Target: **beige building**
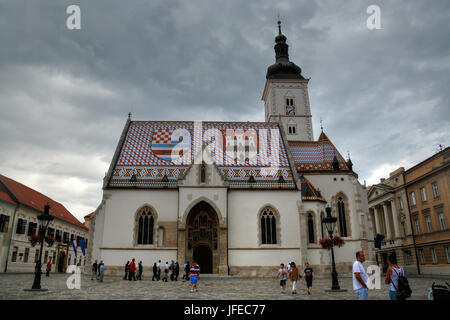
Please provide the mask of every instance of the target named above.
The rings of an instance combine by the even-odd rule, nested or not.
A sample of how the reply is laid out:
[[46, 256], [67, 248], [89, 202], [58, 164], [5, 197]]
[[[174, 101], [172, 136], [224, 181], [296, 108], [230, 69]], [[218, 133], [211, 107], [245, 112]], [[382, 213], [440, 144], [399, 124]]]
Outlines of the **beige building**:
[[377, 262], [385, 270], [387, 266], [387, 258], [391, 253], [395, 253], [400, 264], [410, 273], [433, 274], [450, 274], [450, 231], [449, 200], [450, 190], [449, 167], [450, 149], [447, 148], [405, 171], [402, 167], [390, 173], [389, 177], [368, 188], [369, 213], [374, 236], [380, 234], [385, 236], [380, 248], [375, 249]]
[[69, 244], [75, 239], [80, 240], [84, 238], [87, 243], [88, 228], [74, 217], [63, 205], [34, 190], [0, 174], [0, 212], [4, 222], [3, 215], [8, 217], [8, 227], [2, 227], [10, 232], [0, 232], [0, 236], [3, 240], [1, 250], [2, 256], [2, 272], [33, 272], [40, 253], [40, 245], [32, 246], [29, 240], [29, 236], [37, 234], [39, 226], [38, 217], [44, 210], [44, 206], [48, 203], [50, 207], [50, 213], [55, 219], [50, 223], [47, 234], [55, 238], [55, 243], [51, 246], [44, 244], [42, 255], [44, 265], [51, 259], [53, 264], [52, 271], [64, 272], [69, 264], [85, 265], [85, 259], [80, 248], [78, 248], [76, 258], [73, 247]]

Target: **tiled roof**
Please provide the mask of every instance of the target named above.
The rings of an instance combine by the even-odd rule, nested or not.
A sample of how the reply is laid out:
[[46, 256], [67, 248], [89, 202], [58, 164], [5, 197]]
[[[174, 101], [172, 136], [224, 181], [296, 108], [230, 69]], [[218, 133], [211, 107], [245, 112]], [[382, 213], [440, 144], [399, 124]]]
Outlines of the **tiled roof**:
[[84, 217], [84, 218], [88, 218], [93, 217], [91, 216], [95, 213], [93, 212], [91, 212], [91, 213], [85, 216]]
[[292, 155], [298, 172], [325, 171], [333, 171], [333, 165], [332, 165], [335, 155], [339, 163], [339, 170], [344, 171], [350, 171], [344, 159], [328, 137], [322, 132], [317, 141], [295, 141], [289, 142], [289, 149]]
[[318, 201], [327, 202], [321, 195], [321, 193], [317, 190], [315, 188], [309, 180], [302, 176], [300, 178], [301, 182], [301, 186], [302, 200], [305, 201]]
[[48, 202], [50, 206], [50, 214], [55, 217], [87, 230], [87, 227], [76, 218], [61, 204], [44, 195], [39, 192], [24, 185], [12, 179], [6, 177], [0, 174], [0, 185], [5, 188], [17, 199], [20, 204], [34, 209], [40, 212], [44, 212], [44, 207]]
[[[273, 188], [295, 188], [295, 184], [278, 124], [261, 122], [201, 122], [201, 127], [191, 121], [131, 121], [129, 125], [120, 150], [118, 158], [111, 173], [108, 186], [111, 187], [176, 188], [179, 180], [183, 179], [193, 162], [194, 155], [204, 147], [209, 152], [224, 180], [228, 182], [230, 187]], [[278, 155], [279, 162], [275, 171], [271, 170], [271, 155]], [[210, 147], [208, 142], [217, 138], [221, 145], [217, 150]], [[236, 160], [226, 152], [232, 149], [238, 156]], [[250, 160], [248, 156], [250, 152], [254, 152], [258, 155]], [[174, 153], [181, 155], [183, 160], [172, 158]], [[182, 151], [184, 142], [187, 150]], [[268, 150], [266, 155], [260, 150]], [[227, 134], [234, 131], [234, 136]], [[203, 135], [203, 140], [196, 138]], [[179, 134], [186, 135], [181, 138]], [[263, 149], [263, 145], [269, 148]]]

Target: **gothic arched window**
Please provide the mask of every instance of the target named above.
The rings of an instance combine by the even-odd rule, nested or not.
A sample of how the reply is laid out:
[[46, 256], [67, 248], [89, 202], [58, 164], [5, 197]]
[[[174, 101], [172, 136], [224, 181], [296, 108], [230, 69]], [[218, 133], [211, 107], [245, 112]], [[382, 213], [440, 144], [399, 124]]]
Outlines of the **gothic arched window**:
[[339, 223], [339, 227], [340, 233], [342, 237], [347, 237], [347, 226], [345, 208], [344, 200], [341, 196], [340, 198], [339, 196], [337, 204], [338, 210]]
[[308, 216], [308, 231], [309, 243], [315, 243], [314, 226], [314, 222], [313, 215], [310, 213]]
[[272, 209], [268, 208], [267, 208], [262, 211], [260, 217], [261, 239], [261, 244], [277, 244], [277, 219]]
[[150, 208], [146, 207], [141, 210], [137, 217], [138, 221], [137, 226], [138, 230], [137, 231], [137, 244], [154, 244], [154, 236], [155, 216]]

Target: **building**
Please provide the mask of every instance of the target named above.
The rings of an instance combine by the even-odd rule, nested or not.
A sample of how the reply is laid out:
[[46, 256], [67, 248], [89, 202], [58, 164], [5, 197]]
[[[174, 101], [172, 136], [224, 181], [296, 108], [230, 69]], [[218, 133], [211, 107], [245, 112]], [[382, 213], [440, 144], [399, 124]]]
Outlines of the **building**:
[[11, 239], [13, 233], [12, 230], [13, 230], [11, 221], [14, 221], [15, 216], [17, 212], [18, 207], [18, 203], [10, 196], [4, 187], [0, 182], [0, 268], [0, 272], [4, 272], [6, 265], [10, 247]]
[[450, 181], [450, 148], [447, 148], [405, 171], [403, 167], [391, 173], [389, 179], [381, 179], [381, 183], [371, 186], [368, 190], [369, 208], [373, 223], [374, 234], [383, 234], [385, 238], [380, 249], [375, 249], [378, 263], [386, 269], [388, 254], [395, 253], [399, 261], [409, 273], [418, 273], [426, 275], [450, 275], [450, 215], [449, 211]]
[[330, 274], [330, 253], [320, 248], [319, 239], [326, 235], [321, 223], [327, 202], [332, 206], [334, 216], [339, 218], [335, 232], [346, 240], [346, 246], [335, 250], [338, 272], [350, 274], [356, 251], [363, 249], [368, 252], [368, 259], [375, 258], [369, 249], [368, 240], [374, 238], [368, 227], [368, 211], [366, 190], [358, 181], [350, 160], [345, 160], [324, 132], [314, 141], [311, 111], [308, 94], [308, 79], [303, 77], [301, 68], [289, 60], [288, 45], [279, 25], [279, 33], [275, 40], [276, 62], [267, 69], [266, 82], [262, 97], [265, 108], [265, 122], [132, 121], [129, 115], [103, 183], [103, 199], [90, 218], [89, 238], [92, 244], [89, 249], [88, 260], [104, 260], [106, 274], [121, 274], [126, 261], [134, 257], [149, 266], [159, 260], [198, 261], [203, 273], [211, 273], [252, 276], [272, 275], [280, 262], [310, 263], [319, 275]]
[[80, 240], [84, 238], [87, 243], [88, 228], [80, 222], [61, 204], [38, 192], [10, 178], [0, 175], [0, 208], [2, 224], [0, 226], [6, 232], [0, 232], [0, 237], [4, 239], [2, 243], [2, 272], [34, 272], [35, 264], [39, 257], [40, 245], [33, 247], [28, 239], [32, 235], [37, 234], [39, 226], [37, 217], [44, 211], [44, 206], [48, 203], [50, 207], [50, 214], [55, 217], [50, 224], [47, 234], [56, 238], [53, 246], [44, 245], [42, 257], [44, 263], [51, 259], [54, 267], [53, 271], [65, 272], [67, 265], [73, 264], [84, 265], [86, 261], [79, 247], [76, 259], [73, 247], [69, 244], [75, 239]]
[[404, 180], [405, 169], [402, 167], [390, 173], [387, 179], [382, 178], [379, 183], [368, 188], [369, 214], [371, 218], [373, 233], [375, 235], [379, 234], [384, 236], [384, 240], [381, 244], [381, 248], [376, 248], [376, 261], [382, 267], [384, 272], [388, 267], [387, 257], [392, 253], [395, 253], [399, 262], [405, 269], [407, 273], [415, 273], [417, 269], [415, 258], [414, 244], [410, 221], [410, 214], [408, 205]]
[[418, 258], [420, 266], [420, 272], [423, 274], [441, 274], [450, 275], [450, 169], [450, 148], [446, 148], [406, 171], [405, 176], [406, 191], [408, 195], [408, 204], [411, 217], [412, 227], [415, 237]]

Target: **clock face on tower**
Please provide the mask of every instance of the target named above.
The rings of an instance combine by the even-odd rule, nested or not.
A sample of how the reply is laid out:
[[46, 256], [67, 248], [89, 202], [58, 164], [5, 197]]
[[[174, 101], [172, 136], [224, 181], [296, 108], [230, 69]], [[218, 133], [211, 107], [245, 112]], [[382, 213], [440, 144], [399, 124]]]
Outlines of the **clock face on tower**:
[[295, 106], [291, 105], [287, 105], [289, 106], [286, 106], [286, 115], [291, 116], [295, 115]]

